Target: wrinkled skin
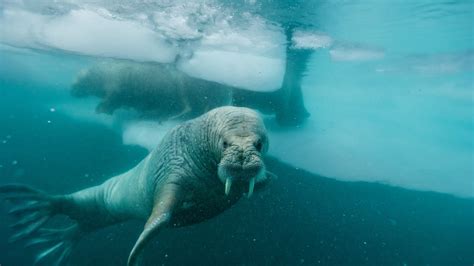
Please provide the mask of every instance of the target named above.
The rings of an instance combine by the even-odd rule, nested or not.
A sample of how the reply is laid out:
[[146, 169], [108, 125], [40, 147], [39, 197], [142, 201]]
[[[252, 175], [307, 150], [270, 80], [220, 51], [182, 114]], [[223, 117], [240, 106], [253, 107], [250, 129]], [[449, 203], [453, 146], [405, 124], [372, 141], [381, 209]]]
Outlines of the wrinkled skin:
[[[164, 227], [178, 227], [198, 223], [215, 216], [232, 206], [246, 193], [249, 198], [255, 190], [262, 189], [274, 176], [266, 170], [262, 157], [268, 149], [268, 138], [261, 118], [252, 109], [235, 107], [219, 107], [195, 119], [184, 123], [171, 130], [157, 147], [135, 167], [125, 173], [112, 178], [101, 185], [89, 188], [64, 196], [52, 196], [35, 194], [42, 206], [49, 206], [44, 213], [50, 216], [57, 214], [65, 214], [77, 222], [75, 226], [63, 231], [58, 240], [68, 248], [61, 256], [61, 260], [68, 255], [74, 241], [82, 234], [116, 223], [135, 218], [147, 220], [144, 229], [130, 254], [128, 265], [134, 265], [146, 244]], [[14, 185], [0, 188], [0, 193], [11, 193], [28, 191], [38, 192], [25, 186]], [[50, 254], [46, 250], [38, 255], [37, 259], [42, 259]], [[28, 231], [25, 237], [30, 237]]]

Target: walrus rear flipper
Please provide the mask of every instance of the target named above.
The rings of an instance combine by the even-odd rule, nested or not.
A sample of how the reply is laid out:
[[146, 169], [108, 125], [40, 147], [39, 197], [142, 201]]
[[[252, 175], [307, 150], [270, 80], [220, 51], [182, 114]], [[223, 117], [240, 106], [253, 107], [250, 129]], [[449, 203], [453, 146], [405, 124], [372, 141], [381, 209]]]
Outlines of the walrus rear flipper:
[[61, 229], [47, 229], [42, 227], [48, 222], [48, 220], [59, 212], [63, 198], [60, 196], [52, 196], [40, 191], [24, 185], [10, 185], [0, 186], [0, 194], [4, 199], [12, 204], [9, 214], [15, 217], [18, 221], [10, 226], [16, 233], [8, 240], [11, 242], [25, 240], [25, 247], [36, 246], [41, 246], [42, 248], [35, 258], [34, 265], [40, 264], [51, 265], [65, 265], [72, 249], [79, 238], [80, 232], [77, 224], [67, 228]]

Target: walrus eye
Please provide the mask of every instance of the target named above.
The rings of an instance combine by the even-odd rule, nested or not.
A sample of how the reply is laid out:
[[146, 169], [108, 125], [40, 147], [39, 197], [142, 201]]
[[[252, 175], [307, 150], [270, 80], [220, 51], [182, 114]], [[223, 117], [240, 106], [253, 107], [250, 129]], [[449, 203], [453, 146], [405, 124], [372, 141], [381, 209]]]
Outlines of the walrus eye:
[[223, 141], [223, 148], [225, 149], [229, 146], [227, 141]]
[[262, 141], [260, 140], [258, 140], [254, 145], [257, 150], [257, 151], [261, 152], [262, 148], [263, 144], [262, 146]]

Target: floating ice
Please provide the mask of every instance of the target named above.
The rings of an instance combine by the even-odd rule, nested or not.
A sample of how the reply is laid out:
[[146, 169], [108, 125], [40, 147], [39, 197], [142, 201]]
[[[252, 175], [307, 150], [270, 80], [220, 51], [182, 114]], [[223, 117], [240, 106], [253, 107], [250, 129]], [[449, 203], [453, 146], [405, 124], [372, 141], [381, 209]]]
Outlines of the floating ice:
[[404, 73], [411, 72], [429, 75], [450, 74], [465, 72], [474, 72], [474, 50], [470, 50], [465, 52], [437, 54], [421, 54], [405, 56], [396, 62], [389, 65], [386, 64], [376, 69], [377, 72], [384, 73]]
[[237, 27], [226, 20], [221, 21], [213, 25], [207, 34], [202, 36], [201, 40], [196, 45], [191, 55], [183, 57], [178, 64], [178, 68], [189, 75], [195, 77], [218, 82], [228, 85], [258, 91], [272, 91], [280, 89], [285, 71], [285, 36], [280, 28], [269, 24], [265, 21], [258, 18], [246, 16], [243, 27]]
[[329, 48], [333, 43], [333, 39], [329, 36], [327, 34], [315, 32], [308, 32], [300, 30], [296, 30], [293, 34], [292, 43], [292, 47], [296, 49], [310, 49]]
[[2, 42], [15, 46], [26, 47], [63, 50], [87, 55], [113, 57], [141, 61], [173, 62], [177, 52], [174, 47], [166, 43], [165, 38], [133, 21], [112, 19], [87, 9], [72, 10], [66, 14], [57, 16], [38, 14], [23, 10], [15, 9], [6, 9], [0, 19], [1, 29]]
[[365, 61], [382, 59], [385, 55], [383, 50], [379, 49], [369, 48], [358, 46], [351, 45], [349, 46], [338, 46], [331, 49], [330, 52], [331, 58], [336, 61]]
[[285, 67], [285, 62], [280, 58], [272, 58], [234, 52], [214, 50], [201, 50], [195, 52], [192, 58], [179, 64], [179, 69], [191, 76], [207, 80], [210, 80], [231, 86], [245, 88], [257, 91], [273, 91], [280, 88], [283, 79]]
[[159, 143], [166, 133], [172, 128], [178, 124], [174, 122], [159, 123], [152, 121], [136, 121], [134, 122], [130, 122], [125, 124], [123, 128], [123, 143], [131, 145], [138, 145], [146, 148], [150, 150], [154, 149]]
[[[157, 11], [135, 10], [129, 14], [122, 12], [113, 12], [113, 6], [87, 5], [66, 5], [58, 12], [39, 12], [48, 8], [27, 9], [17, 5], [3, 7], [0, 19], [0, 43], [7, 44], [12, 46], [39, 49], [60, 50], [85, 55], [153, 62], [168, 63], [179, 62], [178, 67], [191, 76], [251, 90], [262, 91], [270, 91], [278, 89], [281, 85], [285, 67], [285, 37], [281, 29], [256, 16], [246, 14], [239, 16], [228, 14], [221, 6], [202, 3], [181, 3], [160, 7]], [[117, 9], [133, 9], [129, 6], [121, 6]]]

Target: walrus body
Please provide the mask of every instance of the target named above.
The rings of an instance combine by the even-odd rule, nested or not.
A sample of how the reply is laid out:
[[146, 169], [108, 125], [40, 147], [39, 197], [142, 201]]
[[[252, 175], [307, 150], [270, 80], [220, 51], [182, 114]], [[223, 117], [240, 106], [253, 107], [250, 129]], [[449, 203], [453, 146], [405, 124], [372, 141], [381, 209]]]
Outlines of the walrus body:
[[[40, 262], [54, 255], [57, 264], [64, 264], [72, 248], [82, 234], [130, 219], [148, 220], [129, 257], [128, 265], [135, 265], [138, 256], [148, 242], [163, 227], [177, 227], [201, 222], [222, 212], [238, 201], [245, 192], [249, 197], [255, 189], [259, 189], [271, 179], [271, 174], [266, 171], [262, 157], [268, 147], [267, 135], [262, 121], [255, 112], [247, 108], [223, 107], [213, 110], [202, 116], [184, 123], [171, 130], [157, 147], [135, 167], [127, 172], [110, 179], [101, 185], [83, 190], [67, 195], [51, 196], [23, 185], [9, 185], [0, 187], [0, 193], [16, 205], [10, 212], [19, 218], [19, 222], [12, 226], [19, 231], [11, 240], [28, 239], [27, 244], [52, 243], [38, 255], [35, 262]], [[55, 214], [65, 214], [75, 221], [74, 225], [65, 229], [46, 229], [41, 227]]]
[[145, 63], [116, 60], [106, 60], [81, 71], [72, 85], [71, 92], [75, 97], [83, 97], [94, 96], [100, 98], [95, 112], [112, 115], [117, 109], [133, 110], [144, 117], [160, 121], [173, 120], [180, 120], [194, 118], [214, 108], [227, 105], [231, 105], [256, 109], [266, 114], [275, 116], [280, 125], [291, 126], [302, 124], [309, 115], [304, 104], [301, 84], [311, 52], [307, 50], [293, 49], [287, 48], [287, 64], [282, 86], [278, 90], [270, 92], [252, 91], [192, 77], [183, 73], [171, 65]]
[[232, 88], [213, 82], [191, 77], [179, 71], [170, 65], [145, 63], [116, 60], [104, 60], [104, 61], [81, 71], [72, 85], [71, 90], [72, 95], [79, 97], [95, 96], [101, 99], [96, 108], [97, 113], [113, 114], [118, 109], [131, 109], [144, 117], [162, 121], [170, 119], [188, 119], [197, 117], [214, 108], [231, 104]]

